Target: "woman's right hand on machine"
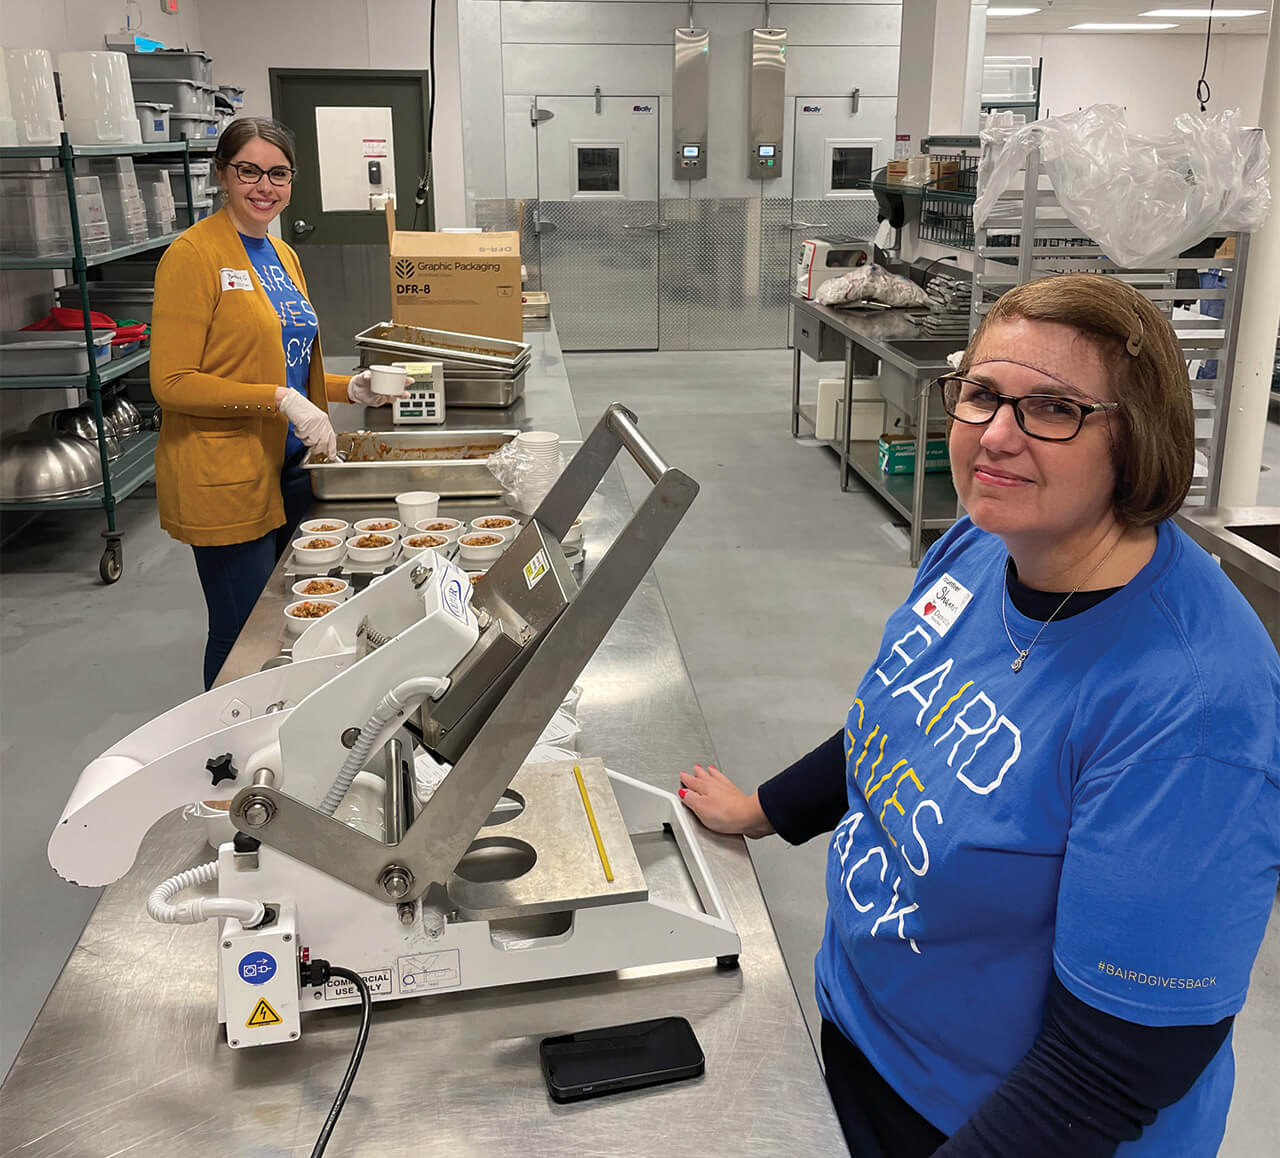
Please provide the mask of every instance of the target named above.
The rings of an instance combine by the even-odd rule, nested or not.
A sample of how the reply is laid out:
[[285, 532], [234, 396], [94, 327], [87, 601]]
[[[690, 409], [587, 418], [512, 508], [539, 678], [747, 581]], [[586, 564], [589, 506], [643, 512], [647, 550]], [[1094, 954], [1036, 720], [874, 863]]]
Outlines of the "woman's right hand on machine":
[[327, 413], [315, 405], [298, 391], [285, 387], [277, 387], [275, 400], [278, 409], [290, 421], [299, 439], [312, 450], [322, 453], [330, 459], [336, 459], [337, 451], [336, 435]]
[[699, 818], [703, 825], [715, 832], [756, 838], [773, 834], [775, 830], [762, 809], [756, 793], [746, 794], [713, 765], [694, 764], [693, 773], [681, 771], [681, 787], [678, 794], [683, 803]]

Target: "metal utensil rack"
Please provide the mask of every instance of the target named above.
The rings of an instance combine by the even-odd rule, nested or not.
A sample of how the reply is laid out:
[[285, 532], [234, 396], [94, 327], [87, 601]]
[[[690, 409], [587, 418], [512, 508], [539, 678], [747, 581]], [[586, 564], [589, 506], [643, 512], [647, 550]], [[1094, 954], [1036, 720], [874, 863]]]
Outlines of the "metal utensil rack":
[[44, 511], [103, 508], [107, 525], [102, 534], [107, 543], [98, 565], [103, 583], [116, 583], [123, 573], [122, 535], [116, 524], [115, 505], [154, 476], [154, 450], [158, 435], [147, 430], [122, 439], [122, 455], [113, 463], [109, 462], [103, 411], [103, 387], [149, 361], [149, 346], [99, 367], [94, 356], [87, 269], [167, 246], [179, 234], [173, 233], [91, 255], [85, 254], [75, 190], [75, 159], [163, 154], [182, 157], [188, 205], [192, 204], [191, 147], [187, 141], [138, 145], [72, 145], [64, 132], [58, 146], [24, 146], [0, 148], [0, 170], [15, 162], [54, 159], [65, 176], [74, 253], [70, 256], [30, 257], [0, 255], [0, 270], [69, 270], [78, 286], [88, 361], [87, 373], [67, 375], [25, 376], [0, 376], [0, 389], [85, 389], [92, 404], [103, 482], [87, 493], [52, 499], [0, 502], [0, 511]]
[[[992, 212], [975, 234], [970, 332], [974, 331], [999, 296], [1011, 288], [1050, 275], [1074, 272], [1093, 272], [1119, 277], [1131, 284], [1171, 319], [1176, 302], [1223, 301], [1223, 317], [1178, 318], [1173, 322], [1183, 354], [1189, 365], [1217, 361], [1216, 377], [1198, 379], [1188, 372], [1196, 420], [1197, 467], [1188, 501], [1212, 507], [1218, 504], [1226, 423], [1223, 419], [1230, 409], [1239, 315], [1249, 248], [1249, 234], [1225, 231], [1210, 236], [1234, 239], [1234, 257], [1175, 258], [1144, 267], [1120, 267], [1107, 258], [1100, 246], [1069, 221], [1047, 175], [1041, 171], [1039, 151], [1028, 153], [1021, 186], [1013, 185], [1000, 196]], [[1176, 286], [1177, 270], [1204, 272], [1220, 269], [1227, 279], [1226, 287], [1205, 287], [1197, 276], [1197, 287]]]

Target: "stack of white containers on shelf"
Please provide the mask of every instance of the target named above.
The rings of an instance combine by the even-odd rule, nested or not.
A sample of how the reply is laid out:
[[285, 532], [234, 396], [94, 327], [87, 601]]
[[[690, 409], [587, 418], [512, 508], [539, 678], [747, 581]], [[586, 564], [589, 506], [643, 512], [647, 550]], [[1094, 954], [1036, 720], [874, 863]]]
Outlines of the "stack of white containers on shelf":
[[133, 158], [127, 157], [77, 158], [76, 172], [97, 178], [100, 183], [113, 243], [118, 246], [140, 243], [148, 239], [148, 227], [146, 210], [137, 180]]
[[135, 99], [151, 106], [167, 105], [169, 140], [216, 140], [220, 128], [215, 112], [215, 90], [212, 84], [212, 59], [203, 52], [164, 49], [148, 53], [132, 53], [130, 57], [133, 73], [133, 94]]
[[558, 434], [547, 431], [526, 431], [520, 433], [515, 440], [520, 457], [518, 482], [514, 492], [517, 504], [525, 513], [532, 513], [555, 483], [562, 469]]
[[6, 49], [3, 53], [10, 110], [14, 125], [17, 146], [51, 146], [58, 145], [63, 126], [59, 110], [50, 53], [42, 49]]
[[146, 211], [148, 232], [150, 237], [159, 237], [175, 231], [176, 208], [171, 185], [171, 176], [169, 171], [157, 166], [150, 172], [140, 172], [141, 188]]
[[11, 99], [7, 79], [7, 71], [4, 51], [0, 49], [0, 147], [13, 147], [19, 144], [16, 122], [13, 115]]
[[167, 178], [170, 200], [176, 208], [179, 228], [183, 228], [212, 214], [216, 183], [209, 160], [190, 161], [193, 205], [188, 206], [183, 166], [181, 162], [168, 162], [160, 164], [139, 164], [138, 169], [141, 181], [147, 185]]
[[85, 145], [106, 144], [128, 145], [141, 143], [141, 133], [133, 98], [129, 62], [124, 52], [61, 52], [57, 58], [67, 136], [73, 144]]

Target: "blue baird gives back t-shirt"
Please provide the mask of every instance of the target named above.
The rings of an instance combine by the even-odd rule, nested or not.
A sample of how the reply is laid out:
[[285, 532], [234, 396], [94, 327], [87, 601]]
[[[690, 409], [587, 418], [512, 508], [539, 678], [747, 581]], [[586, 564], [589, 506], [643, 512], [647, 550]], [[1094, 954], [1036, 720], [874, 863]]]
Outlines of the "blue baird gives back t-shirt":
[[[247, 255], [258, 278], [281, 322], [287, 377], [286, 385], [306, 396], [312, 347], [318, 333], [318, 319], [311, 305], [283, 268], [269, 238], [255, 238], [239, 234]], [[303, 447], [290, 424], [286, 442], [286, 457], [291, 457]]]
[[[1019, 674], [1001, 618], [1006, 552], [1001, 542], [963, 519], [925, 557], [908, 602], [891, 616], [875, 664], [858, 688], [844, 734], [850, 808], [831, 839], [827, 870], [828, 918], [816, 969], [819, 1006], [909, 1103], [944, 1132], [955, 1132], [1027, 1052], [1039, 1030], [1052, 969], [1075, 996], [1106, 1013], [1145, 1025], [1210, 1024], [1239, 1011], [1275, 894], [1280, 853], [1280, 660], [1253, 612], [1213, 561], [1170, 523], [1160, 524], [1154, 557], [1124, 589], [1076, 616], [1048, 623]], [[1230, 1038], [1189, 1093], [1119, 1155], [1200, 1158], [1217, 1153], [1231, 1093], [1233, 1065]], [[1007, 605], [1008, 626], [1024, 648], [1042, 626]]]

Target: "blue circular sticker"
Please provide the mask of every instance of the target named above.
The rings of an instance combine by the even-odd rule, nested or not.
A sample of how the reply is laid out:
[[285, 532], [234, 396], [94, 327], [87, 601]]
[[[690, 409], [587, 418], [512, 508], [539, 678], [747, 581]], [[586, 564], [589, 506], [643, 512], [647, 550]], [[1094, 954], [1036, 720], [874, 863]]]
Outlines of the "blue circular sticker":
[[242, 980], [252, 985], [262, 985], [271, 980], [277, 969], [277, 963], [273, 956], [268, 953], [259, 951], [248, 954], [241, 959], [238, 966], [239, 975]]

